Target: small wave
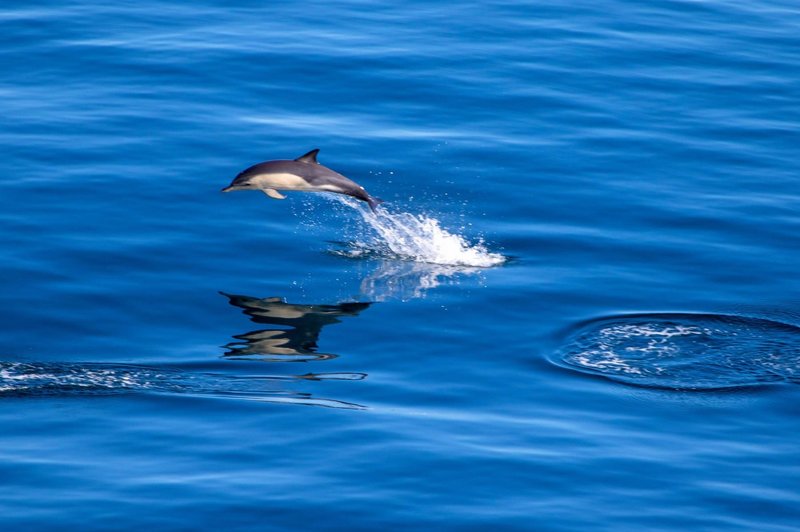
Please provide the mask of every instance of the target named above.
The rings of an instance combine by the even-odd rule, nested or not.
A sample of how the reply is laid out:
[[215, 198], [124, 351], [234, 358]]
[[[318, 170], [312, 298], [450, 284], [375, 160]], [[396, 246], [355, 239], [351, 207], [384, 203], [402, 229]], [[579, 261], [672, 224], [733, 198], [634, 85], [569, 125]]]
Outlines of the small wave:
[[394, 213], [381, 206], [375, 214], [363, 208], [357, 201], [345, 196], [331, 194], [326, 196], [354, 209], [362, 216], [364, 222], [371, 232], [358, 235], [357, 239], [338, 253], [353, 258], [376, 257], [388, 259], [395, 259], [440, 265], [485, 268], [501, 265], [508, 260], [500, 253], [490, 252], [483, 241], [472, 243], [462, 236], [450, 232], [443, 228], [438, 220], [426, 215], [416, 215], [404, 212]]
[[562, 346], [554, 355], [553, 362], [570, 369], [601, 376], [631, 385], [681, 390], [716, 390], [758, 386], [779, 382], [800, 383], [800, 327], [760, 318], [706, 314], [643, 314], [602, 318], [581, 324], [568, 333]]

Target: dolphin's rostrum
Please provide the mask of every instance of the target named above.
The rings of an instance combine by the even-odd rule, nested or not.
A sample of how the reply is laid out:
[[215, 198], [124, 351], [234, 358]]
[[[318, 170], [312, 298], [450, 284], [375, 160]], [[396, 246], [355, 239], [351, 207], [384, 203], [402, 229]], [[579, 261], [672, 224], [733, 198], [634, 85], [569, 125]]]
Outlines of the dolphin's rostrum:
[[373, 212], [382, 201], [369, 195], [364, 188], [342, 175], [318, 163], [317, 156], [319, 149], [315, 149], [293, 160], [277, 160], [260, 163], [250, 167], [238, 174], [229, 187], [222, 188], [222, 192], [228, 192], [238, 190], [260, 190], [272, 198], [277, 199], [286, 198], [277, 190], [317, 191], [330, 192], [348, 195], [368, 203]]

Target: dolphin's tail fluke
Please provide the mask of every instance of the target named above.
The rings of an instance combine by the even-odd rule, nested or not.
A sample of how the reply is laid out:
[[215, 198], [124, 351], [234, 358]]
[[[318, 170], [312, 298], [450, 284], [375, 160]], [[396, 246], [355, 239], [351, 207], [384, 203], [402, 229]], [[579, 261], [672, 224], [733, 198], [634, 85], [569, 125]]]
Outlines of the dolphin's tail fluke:
[[369, 206], [373, 213], [377, 213], [376, 208], [379, 204], [384, 203], [384, 200], [370, 196], [368, 196], [367, 199]]

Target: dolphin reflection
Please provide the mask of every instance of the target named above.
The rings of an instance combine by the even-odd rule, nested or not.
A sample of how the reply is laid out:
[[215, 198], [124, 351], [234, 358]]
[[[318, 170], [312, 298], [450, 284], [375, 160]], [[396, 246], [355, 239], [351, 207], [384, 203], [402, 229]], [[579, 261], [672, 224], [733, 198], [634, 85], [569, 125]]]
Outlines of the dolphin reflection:
[[372, 304], [367, 302], [348, 302], [331, 305], [306, 305], [287, 303], [282, 298], [274, 297], [260, 299], [253, 297], [219, 292], [228, 298], [230, 304], [241, 309], [254, 323], [277, 326], [277, 328], [262, 329], [233, 336], [237, 341], [223, 346], [228, 350], [223, 356], [233, 358], [248, 358], [256, 356], [265, 361], [300, 361], [335, 359], [337, 355], [317, 352], [319, 336], [323, 327], [341, 322], [341, 317], [355, 317]]

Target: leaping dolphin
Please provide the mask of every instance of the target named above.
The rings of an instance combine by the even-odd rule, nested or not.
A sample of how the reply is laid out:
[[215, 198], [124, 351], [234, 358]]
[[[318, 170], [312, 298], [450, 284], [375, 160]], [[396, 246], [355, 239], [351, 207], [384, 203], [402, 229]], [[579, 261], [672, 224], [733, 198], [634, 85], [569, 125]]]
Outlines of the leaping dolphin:
[[223, 188], [221, 192], [228, 192], [238, 190], [261, 190], [270, 197], [276, 199], [282, 199], [286, 197], [277, 191], [279, 190], [317, 191], [338, 193], [351, 196], [368, 203], [373, 212], [382, 201], [369, 195], [364, 188], [342, 175], [318, 163], [317, 156], [319, 149], [314, 149], [293, 160], [278, 160], [263, 162], [250, 167], [240, 173], [235, 177], [230, 186]]

